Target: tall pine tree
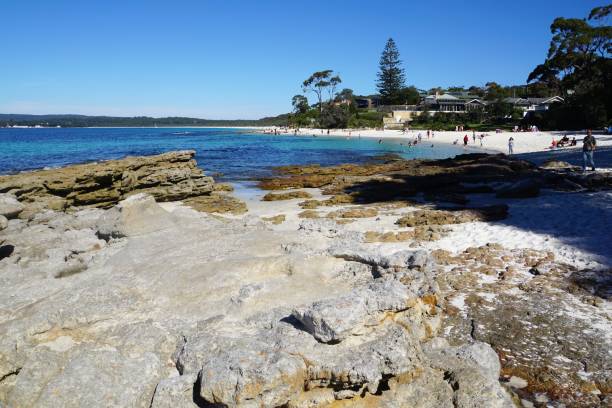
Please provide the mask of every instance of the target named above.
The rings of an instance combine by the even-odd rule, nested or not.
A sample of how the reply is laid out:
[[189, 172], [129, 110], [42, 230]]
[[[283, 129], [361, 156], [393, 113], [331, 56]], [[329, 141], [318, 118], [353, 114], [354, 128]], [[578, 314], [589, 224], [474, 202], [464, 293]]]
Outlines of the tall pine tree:
[[377, 86], [383, 104], [395, 104], [402, 103], [400, 93], [404, 85], [405, 79], [404, 72], [401, 66], [401, 62], [399, 52], [393, 39], [389, 38], [380, 58]]

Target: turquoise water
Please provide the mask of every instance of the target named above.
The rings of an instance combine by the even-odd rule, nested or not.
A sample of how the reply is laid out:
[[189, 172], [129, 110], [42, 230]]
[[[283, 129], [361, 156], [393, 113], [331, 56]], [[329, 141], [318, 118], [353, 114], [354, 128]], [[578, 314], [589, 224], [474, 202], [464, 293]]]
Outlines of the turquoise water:
[[182, 128], [42, 128], [18, 129], [0, 128], [0, 174], [43, 168], [56, 167], [72, 164], [120, 158], [130, 155], [150, 155], [176, 150], [195, 149], [197, 162], [208, 174], [216, 175], [218, 179], [228, 181], [243, 181], [271, 174], [271, 167], [281, 165], [319, 163], [323, 165], [365, 162], [373, 156], [385, 153], [398, 153], [407, 158], [446, 158], [462, 153], [464, 149], [454, 146], [436, 145], [432, 148], [430, 143], [425, 143], [409, 148], [403, 145], [404, 140], [385, 140], [379, 144], [376, 138], [353, 138], [348, 140], [342, 137], [280, 136], [258, 134], [246, 129]]

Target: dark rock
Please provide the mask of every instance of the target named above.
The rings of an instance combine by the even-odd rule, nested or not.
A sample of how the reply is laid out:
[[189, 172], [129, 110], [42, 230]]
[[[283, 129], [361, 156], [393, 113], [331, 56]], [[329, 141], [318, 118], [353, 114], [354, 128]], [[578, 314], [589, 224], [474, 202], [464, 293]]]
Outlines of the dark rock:
[[497, 192], [496, 196], [500, 198], [526, 198], [537, 197], [540, 192], [540, 183], [533, 179], [529, 178], [529, 179], [520, 180], [509, 186], [501, 189]]
[[13, 245], [7, 244], [8, 245], [4, 245], [0, 246], [0, 260], [1, 260], [8, 257], [13, 253], [15, 248]]

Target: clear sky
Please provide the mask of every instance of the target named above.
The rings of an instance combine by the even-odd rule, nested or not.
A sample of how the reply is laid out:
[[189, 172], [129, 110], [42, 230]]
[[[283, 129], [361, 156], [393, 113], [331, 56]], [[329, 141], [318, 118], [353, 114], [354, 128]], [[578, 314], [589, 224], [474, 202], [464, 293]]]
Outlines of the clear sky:
[[388, 37], [394, 38], [399, 48], [408, 83], [426, 89], [436, 86], [481, 85], [492, 80], [506, 85], [524, 83], [529, 72], [544, 59], [550, 40], [549, 26], [555, 17], [586, 17], [592, 8], [608, 2], [585, 0], [477, 0], [395, 1], [325, 0], [294, 1], [178, 0], [0, 0], [0, 113], [63, 113], [160, 116], [181, 115], [205, 118], [256, 118], [290, 111], [290, 97], [301, 92], [300, 83], [316, 70], [333, 69], [341, 74], [343, 85], [361, 94], [374, 93], [379, 56]]

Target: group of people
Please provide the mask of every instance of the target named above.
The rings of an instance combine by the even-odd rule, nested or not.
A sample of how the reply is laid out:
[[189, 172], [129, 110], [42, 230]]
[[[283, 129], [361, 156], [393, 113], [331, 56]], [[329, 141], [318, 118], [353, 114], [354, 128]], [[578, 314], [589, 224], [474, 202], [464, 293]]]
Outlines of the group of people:
[[[472, 133], [472, 140], [475, 145], [476, 142], [478, 138], [480, 141], [480, 145], [482, 148], [484, 138], [486, 135], [485, 134], [481, 134], [477, 136], [475, 130], [473, 130]], [[464, 147], [467, 147], [469, 140], [468, 134], [464, 134], [463, 141]], [[457, 146], [459, 139], [453, 140], [453, 144]]]
[[515, 125], [513, 129], [513, 132], [538, 132], [539, 130], [537, 126], [536, 125], [532, 125], [523, 127], [519, 127], [518, 125]]
[[569, 136], [565, 135], [558, 141], [557, 142], [554, 138], [551, 145], [551, 148], [562, 147], [571, 146], [575, 146], [577, 145], [577, 141], [575, 137], [573, 137], [570, 141]]

